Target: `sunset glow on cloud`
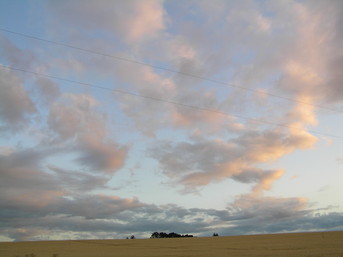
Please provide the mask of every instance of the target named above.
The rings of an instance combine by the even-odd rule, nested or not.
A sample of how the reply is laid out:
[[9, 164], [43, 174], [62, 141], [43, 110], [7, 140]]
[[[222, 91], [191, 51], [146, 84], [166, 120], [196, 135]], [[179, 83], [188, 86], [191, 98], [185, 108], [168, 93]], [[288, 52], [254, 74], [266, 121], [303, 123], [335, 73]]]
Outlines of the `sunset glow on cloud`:
[[106, 238], [124, 238], [133, 234], [139, 238], [148, 237], [154, 231], [174, 232], [199, 236], [249, 234], [343, 229], [342, 181], [343, 137], [343, 123], [341, 117], [343, 110], [343, 4], [340, 0], [317, 1], [220, 1], [170, 1], [166, 0], [90, 1], [19, 1], [3, 0], [0, 6], [0, 241]]

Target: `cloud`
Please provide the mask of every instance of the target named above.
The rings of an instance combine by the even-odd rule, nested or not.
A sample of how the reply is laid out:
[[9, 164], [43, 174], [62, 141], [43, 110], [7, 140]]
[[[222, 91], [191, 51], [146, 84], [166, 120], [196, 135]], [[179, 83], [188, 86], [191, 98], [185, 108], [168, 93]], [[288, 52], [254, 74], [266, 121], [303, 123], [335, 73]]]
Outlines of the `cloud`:
[[323, 3], [317, 1], [314, 3], [305, 2], [302, 4], [294, 4], [295, 18], [298, 25], [296, 32], [298, 36], [292, 46], [293, 50], [293, 54], [288, 57], [284, 63], [285, 72], [283, 80], [281, 83], [285, 90], [290, 90], [296, 93], [298, 97], [308, 97], [305, 101], [311, 103], [314, 101], [318, 104], [318, 102], [323, 102], [326, 104], [334, 104], [338, 101], [342, 100], [342, 93], [340, 85], [341, 75], [338, 71], [341, 66], [342, 53], [339, 49], [342, 39], [341, 21], [342, 5], [341, 1], [332, 1], [329, 3]]
[[[2, 179], [0, 183], [0, 216], [3, 221], [0, 227], [1, 234], [15, 240], [46, 240], [66, 238], [72, 239], [87, 238], [123, 238], [129, 234], [134, 234], [139, 237], [148, 237], [153, 231], [161, 231], [185, 233], [207, 236], [216, 231], [223, 235], [261, 233], [303, 231], [314, 229], [321, 230], [341, 229], [342, 214], [330, 212], [324, 215], [316, 215], [316, 210], [309, 209], [308, 201], [301, 198], [287, 198], [265, 197], [254, 193], [240, 196], [225, 209], [221, 210], [198, 208], [185, 208], [174, 204], [156, 205], [143, 203], [136, 198], [124, 198], [119, 196], [92, 193], [96, 188], [106, 184], [106, 178], [82, 172], [63, 170], [57, 167], [48, 166], [49, 171], [45, 170], [43, 162], [47, 160], [47, 156], [54, 155], [55, 151], [45, 151], [41, 148], [16, 151], [0, 156], [0, 171]], [[246, 171], [246, 174], [242, 174], [235, 179], [248, 182], [260, 176], [267, 186], [270, 177], [275, 175], [272, 170], [266, 173], [259, 171]]]
[[[183, 10], [180, 15], [188, 15], [187, 24], [173, 20], [173, 26], [180, 28], [175, 40], [171, 43], [168, 37], [160, 36], [159, 46], [154, 47], [155, 52], [159, 53], [162, 60], [173, 64], [176, 70], [197, 75], [201, 77], [210, 77], [221, 72], [229, 67], [233, 72], [221, 81], [231, 83], [230, 79], [234, 79], [236, 84], [245, 88], [253, 88], [257, 85], [266, 84], [266, 92], [270, 89], [280, 95], [289, 94], [289, 98], [295, 99], [297, 102], [293, 108], [282, 104], [275, 103], [275, 98], [267, 97], [263, 103], [259, 102], [258, 106], [254, 102], [260, 95], [247, 96], [247, 90], [217, 90], [212, 88], [220, 86], [178, 74], [172, 76], [176, 87], [172, 95], [176, 102], [189, 103], [203, 107], [219, 108], [222, 112], [241, 114], [247, 109], [266, 108], [266, 112], [258, 113], [266, 120], [274, 120], [276, 124], [280, 118], [280, 112], [284, 112], [287, 117], [287, 125], [317, 125], [316, 114], [314, 108], [301, 102], [315, 104], [326, 99], [330, 87], [323, 93], [321, 88], [326, 88], [328, 74], [334, 69], [328, 69], [326, 64], [330, 63], [331, 55], [323, 49], [338, 49], [333, 46], [332, 38], [322, 26], [327, 17], [305, 3], [292, 2], [286, 3], [265, 3], [259, 6], [254, 3], [223, 2], [215, 3], [223, 8], [211, 8], [203, 3], [191, 4], [194, 14]], [[180, 107], [174, 107], [171, 113], [165, 112], [166, 116], [172, 118], [174, 127], [198, 127], [198, 131], [213, 132], [214, 127], [216, 132], [226, 125], [222, 116]], [[185, 62], [184, 53], [192, 53], [185, 56], [196, 66], [189, 70], [183, 70]], [[148, 48], [141, 47], [140, 54], [151, 58], [151, 53]], [[163, 48], [166, 52], [171, 49], [176, 52], [171, 56], [159, 52]], [[330, 20], [328, 23], [334, 32], [337, 26]], [[271, 16], [266, 15], [265, 9], [270, 10]], [[275, 76], [273, 84], [270, 84], [270, 79]], [[268, 116], [271, 109], [275, 116]], [[333, 12], [332, 7], [326, 7], [328, 11]], [[212, 123], [212, 131], [208, 127], [208, 123]], [[199, 19], [205, 21], [199, 26]], [[137, 123], [137, 117], [131, 116]], [[278, 106], [271, 108], [271, 103]], [[204, 85], [200, 91], [199, 84]], [[296, 119], [298, 124], [292, 123]], [[321, 35], [320, 41], [317, 35]]]
[[68, 192], [68, 194], [74, 194], [74, 193], [78, 194], [84, 192], [89, 192], [100, 188], [103, 189], [109, 188], [106, 185], [109, 179], [109, 177], [101, 175], [95, 174], [97, 175], [87, 173], [83, 171], [71, 170], [67, 170], [57, 166], [53, 165], [48, 165], [47, 168], [54, 173], [54, 180], [58, 181], [59, 186], [63, 188], [64, 192]]
[[[136, 209], [146, 205], [133, 198], [122, 198], [117, 196], [113, 196], [103, 195], [97, 194], [99, 195], [76, 196], [71, 200], [66, 201], [62, 206], [67, 208], [62, 213], [70, 214], [74, 216], [79, 216], [84, 217], [87, 219], [115, 218], [117, 213], [120, 213], [124, 211], [128, 211]], [[92, 206], [92, 208], [88, 207]]]
[[1, 203], [5, 206], [25, 206], [32, 210], [36, 208], [42, 208], [44, 207], [57, 198], [64, 195], [63, 191], [54, 177], [42, 171], [41, 161], [49, 155], [49, 151], [39, 151], [32, 149], [15, 151], [8, 155], [1, 155], [0, 158], [1, 162], [0, 166], [1, 180]]
[[[136, 199], [122, 199], [119, 197], [100, 195], [92, 196], [89, 193], [96, 189], [105, 188], [109, 178], [105, 176], [88, 174], [87, 173], [78, 171], [64, 170], [60, 168], [50, 166], [46, 167], [42, 164], [47, 161], [47, 157], [56, 153], [53, 151], [49, 151], [26, 149], [28, 150], [16, 151], [8, 155], [0, 155], [1, 162], [0, 169], [2, 179], [0, 183], [1, 187], [0, 191], [1, 195], [0, 200], [2, 211], [1, 215], [11, 215], [7, 218], [15, 218], [24, 214], [28, 216], [37, 214], [44, 216], [50, 213], [58, 213], [79, 216], [83, 216], [89, 218], [90, 216], [97, 217], [104, 215], [110, 216], [119, 211], [142, 206]], [[15, 214], [11, 212], [18, 209], [22, 210]], [[91, 208], [88, 207], [94, 204], [98, 205]], [[49, 170], [45, 171], [47, 167]]]
[[341, 213], [330, 212], [326, 214], [318, 214], [317, 210], [309, 209], [309, 206], [306, 200], [302, 198], [286, 198], [264, 197], [249, 195], [241, 195], [230, 207], [232, 212], [230, 227], [221, 229], [220, 233], [233, 235], [242, 233], [239, 231], [245, 231], [246, 234], [286, 232], [313, 231], [317, 231], [338, 230], [342, 227], [339, 223], [343, 218]]
[[30, 115], [34, 114], [37, 110], [35, 105], [31, 98], [24, 87], [21, 79], [11, 72], [6, 70], [0, 69], [0, 117], [3, 122], [5, 126], [8, 130], [15, 130], [19, 128], [27, 122]]
[[50, 108], [48, 121], [49, 127], [58, 136], [57, 140], [67, 141], [72, 143], [72, 149], [80, 155], [75, 161], [89, 170], [95, 172], [101, 172], [112, 173], [122, 167], [126, 158], [128, 149], [126, 146], [120, 146], [109, 137], [105, 116], [96, 110], [97, 101], [92, 96], [81, 94], [69, 94], [64, 96], [61, 101], [55, 102]]
[[271, 189], [272, 184], [274, 181], [279, 179], [285, 172], [284, 170], [265, 170], [254, 168], [250, 169], [249, 171], [249, 169], [245, 170], [241, 173], [232, 177], [235, 180], [244, 183], [250, 183], [255, 182], [257, 183], [255, 187], [254, 187], [252, 191], [254, 194], [258, 194], [263, 192], [263, 191]]
[[79, 136], [80, 134], [84, 134], [88, 132], [92, 132], [103, 138], [105, 129], [104, 127], [105, 125], [103, 121], [104, 117], [102, 117], [97, 113], [92, 111], [92, 108], [97, 104], [96, 100], [92, 97], [88, 95], [82, 94], [79, 95], [75, 94], [69, 94], [64, 96], [63, 101], [59, 101], [52, 104], [49, 111], [49, 117], [48, 122], [49, 126], [53, 131], [57, 133], [60, 138], [64, 140]]
[[[343, 41], [342, 24], [342, 13], [343, 7], [341, 1], [332, 1], [329, 3], [322, 3], [319, 1], [314, 2], [316, 3], [310, 4], [306, 2], [309, 12], [307, 23], [313, 22], [315, 16], [316, 25], [311, 30], [313, 32], [312, 42], [308, 43], [317, 47], [321, 56], [317, 56], [317, 62], [321, 63], [322, 67], [322, 74], [319, 88], [315, 92], [319, 97], [325, 101], [325, 104], [335, 104], [341, 101], [343, 96], [343, 92], [341, 87], [342, 81], [342, 75], [339, 71], [342, 67], [343, 54], [340, 50], [340, 47]], [[313, 62], [313, 60], [309, 60], [309, 62]]]
[[310, 135], [304, 134], [297, 131], [292, 134], [276, 130], [267, 130], [263, 132], [251, 132], [247, 131], [232, 139], [228, 140], [213, 140], [198, 138], [192, 142], [182, 142], [178, 143], [162, 142], [153, 146], [150, 150], [150, 155], [158, 161], [163, 173], [177, 183], [181, 183], [187, 187], [200, 187], [216, 181], [221, 181], [225, 179], [232, 178], [240, 182], [247, 183], [258, 183], [254, 189], [257, 193], [270, 188], [272, 182], [280, 177], [285, 172], [280, 170], [271, 171], [259, 169], [253, 166], [262, 163], [267, 163], [275, 160], [286, 154], [290, 153], [297, 149], [305, 149], [311, 147], [315, 141]]
[[17, 228], [15, 229], [6, 229], [6, 234], [8, 234], [8, 237], [12, 239], [15, 239], [15, 241], [31, 241], [35, 239], [39, 240], [41, 238], [42, 234], [49, 234], [49, 231], [43, 229], [27, 228]]
[[216, 92], [198, 92], [188, 91], [178, 94], [178, 103], [185, 103], [189, 106], [193, 106], [196, 108], [187, 107], [180, 105], [174, 106], [172, 116], [171, 118], [174, 126], [176, 127], [187, 128], [187, 129], [196, 127], [199, 131], [204, 132], [210, 131], [215, 132], [221, 131], [223, 127], [232, 125], [230, 124], [235, 122], [229, 119], [228, 117], [222, 114], [212, 111], [200, 110], [203, 109], [216, 110], [220, 104], [216, 98]]
[[[145, 62], [157, 67], [180, 71], [175, 73], [165, 70], [127, 62], [44, 43], [44, 47], [17, 48], [14, 38], [1, 37], [0, 46], [3, 62], [64, 77], [131, 92], [148, 98], [118, 93], [111, 99], [111, 112], [105, 113], [108, 109], [100, 92], [92, 96], [45, 78], [30, 80], [5, 70], [0, 70], [0, 117], [5, 129], [13, 130], [34, 125], [35, 132], [43, 134], [44, 139], [16, 134], [12, 145], [0, 147], [0, 200], [1, 234], [17, 240], [33, 240], [71, 238], [124, 238], [128, 233], [146, 237], [153, 231], [171, 231], [209, 236], [216, 230], [220, 235], [342, 229], [342, 214], [331, 212], [319, 215], [317, 210], [310, 209], [308, 201], [300, 197], [287, 198], [265, 197], [264, 192], [271, 189], [274, 182], [288, 172], [281, 167], [271, 168], [270, 164], [288, 154], [312, 148], [318, 140], [308, 129], [321, 124], [314, 104], [339, 105], [342, 99], [342, 1], [264, 1], [218, 1], [213, 4], [208, 1], [167, 2], [159, 1], [50, 1], [41, 6], [47, 18], [46, 38], [121, 57]], [[224, 209], [186, 208], [175, 204], [155, 205], [142, 202], [137, 197], [127, 198], [111, 192], [110, 178], [121, 169], [126, 173], [125, 164], [137, 157], [137, 148], [157, 163], [163, 174], [177, 186], [182, 186], [187, 193], [227, 179], [252, 186], [249, 194], [240, 195]], [[119, 136], [131, 141], [131, 145], [120, 144], [109, 120], [129, 122], [129, 130]], [[172, 102], [218, 110], [235, 116], [227, 116], [170, 103]], [[285, 101], [260, 92], [265, 92], [296, 100]], [[153, 169], [158, 167], [145, 166], [149, 161], [143, 160], [140, 169]], [[44, 64], [37, 66], [37, 60], [43, 56]], [[36, 89], [29, 92], [26, 88], [26, 83]], [[254, 122], [255, 117], [267, 122]], [[261, 90], [257, 93], [251, 92], [257, 88]]]
[[0, 34], [0, 53], [2, 57], [3, 58], [4, 58], [12, 65], [19, 68], [28, 68], [32, 66], [37, 61], [37, 57], [31, 50], [27, 49], [21, 49], [16, 46], [13, 42], [4, 36]]
[[51, 103], [55, 101], [61, 94], [61, 93], [57, 84], [53, 81], [47, 78], [46, 78], [41, 77], [36, 80], [36, 84], [39, 92], [43, 98], [46, 103]]
[[[149, 67], [137, 67], [134, 75], [130, 71], [130, 66], [124, 66], [117, 70], [122, 74], [118, 75], [124, 82], [126, 87], [122, 90], [127, 91], [129, 90], [126, 88], [134, 88], [130, 91], [143, 97], [121, 94], [114, 94], [114, 98], [118, 101], [120, 108], [126, 116], [132, 120], [137, 130], [147, 136], [154, 137], [157, 130], [171, 123], [169, 118], [174, 106], [158, 99], [172, 99], [175, 95], [175, 85], [171, 79], [162, 76], [158, 74]], [[146, 122], [148, 118], [150, 122]]]
[[111, 173], [119, 169], [124, 165], [127, 154], [128, 148], [124, 146], [122, 147], [117, 145], [113, 140], [109, 140], [105, 143], [102, 139], [101, 142], [98, 138], [87, 136], [86, 138], [82, 138], [79, 145], [80, 157], [75, 160], [82, 165], [87, 167], [91, 170], [96, 170], [105, 171]]
[[[342, 214], [332, 212], [324, 215], [317, 215], [315, 210], [308, 209], [308, 204], [304, 199], [296, 198], [257, 197], [250, 195], [244, 195], [239, 197], [224, 210], [194, 208], [188, 209], [173, 204], [159, 205], [144, 204], [135, 199], [120, 198], [116, 196], [96, 195], [83, 195], [71, 199], [65, 198], [60, 201], [52, 202], [49, 208], [49, 212], [43, 212], [39, 210], [27, 212], [27, 206], [18, 206], [14, 208], [2, 207], [1, 217], [5, 222], [1, 224], [0, 229], [4, 235], [17, 240], [43, 240], [65, 238], [67, 233], [69, 239], [88, 238], [113, 238], [125, 238], [129, 233], [141, 237], [149, 237], [152, 232], [159, 231], [186, 233], [204, 236], [208, 236], [217, 231], [222, 235], [229, 235], [261, 233], [305, 231], [314, 228], [318, 230], [329, 230], [341, 228]], [[6, 213], [11, 214], [7, 217]]]
[[59, 17], [63, 17], [64, 20], [73, 22], [74, 26], [82, 28], [87, 27], [89, 31], [101, 29], [102, 31], [106, 31], [114, 36], [121, 35], [125, 41], [132, 43], [136, 43], [139, 41], [149, 39], [153, 37], [165, 27], [165, 15], [163, 7], [163, 1], [156, 0], [150, 0], [143, 3], [141, 1], [133, 0], [123, 2], [103, 1], [101, 4], [90, 1], [85, 1], [81, 4], [77, 1], [71, 1], [67, 3], [61, 2], [56, 2], [52, 1], [48, 3], [49, 9]]
[[132, 15], [128, 21], [128, 27], [127, 38], [129, 41], [134, 42], [148, 36], [151, 36], [165, 28], [164, 21], [164, 10], [162, 6], [163, 1], [150, 0], [146, 2], [136, 1], [136, 2], [132, 9]]
[[267, 222], [269, 220], [274, 222], [279, 219], [290, 218], [294, 218], [299, 215], [301, 216], [310, 211], [306, 210], [307, 205], [308, 205], [306, 200], [301, 198], [286, 198], [264, 197], [257, 197], [253, 195], [242, 195], [237, 198], [231, 207], [235, 209], [238, 214], [239, 212], [239, 217], [253, 217], [256, 219]]

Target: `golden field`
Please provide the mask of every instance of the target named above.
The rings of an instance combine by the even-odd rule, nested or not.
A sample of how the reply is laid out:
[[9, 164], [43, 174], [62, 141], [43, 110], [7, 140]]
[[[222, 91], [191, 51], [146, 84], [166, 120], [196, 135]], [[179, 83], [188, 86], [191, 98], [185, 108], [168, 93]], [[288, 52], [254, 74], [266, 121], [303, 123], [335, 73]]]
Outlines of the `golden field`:
[[336, 232], [325, 232], [303, 233], [238, 236], [216, 237], [188, 238], [153, 239], [115, 240], [82, 240], [60, 241], [8, 242], [0, 243], [0, 257], [24, 257], [33, 253], [35, 257], [50, 257], [54, 256], [63, 257], [155, 257], [211, 257], [226, 256], [230, 257], [238, 256], [283, 257], [290, 256], [294, 257], [309, 256], [313, 257], [318, 256], [332, 256], [343, 257], [343, 231]]

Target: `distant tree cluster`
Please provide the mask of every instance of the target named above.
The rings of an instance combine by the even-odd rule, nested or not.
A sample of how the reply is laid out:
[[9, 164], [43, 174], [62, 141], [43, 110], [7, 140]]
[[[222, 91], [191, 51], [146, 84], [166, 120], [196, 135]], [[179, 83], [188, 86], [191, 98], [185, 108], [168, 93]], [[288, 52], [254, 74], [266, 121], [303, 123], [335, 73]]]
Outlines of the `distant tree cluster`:
[[213, 233], [213, 235], [214, 237], [219, 236], [218, 233]]
[[172, 238], [189, 237], [193, 237], [193, 235], [187, 235], [189, 234], [183, 235], [172, 232], [168, 234], [169, 233], [161, 232], [156, 232], [152, 233], [152, 234], [150, 238]]

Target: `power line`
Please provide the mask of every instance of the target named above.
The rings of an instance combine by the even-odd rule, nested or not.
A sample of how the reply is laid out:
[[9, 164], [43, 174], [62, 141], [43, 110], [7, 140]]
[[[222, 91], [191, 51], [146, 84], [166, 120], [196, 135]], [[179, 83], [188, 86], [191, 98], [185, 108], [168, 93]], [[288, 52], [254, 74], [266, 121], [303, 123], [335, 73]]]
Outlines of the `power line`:
[[282, 96], [276, 94], [254, 89], [241, 86], [235, 84], [227, 83], [209, 78], [190, 73], [175, 70], [164, 67], [158, 66], [135, 60], [117, 56], [88, 49], [68, 44], [42, 38], [10, 30], [2, 28], [0, 28], [0, 31], [40, 41], [57, 45], [77, 50], [97, 55], [112, 58], [117, 60], [136, 64], [150, 67], [154, 69], [157, 69], [189, 77], [195, 78], [201, 80], [210, 82], [222, 86], [228, 86], [234, 88], [251, 92], [255, 94], [264, 94], [272, 97], [281, 99], [286, 101], [298, 103], [305, 105], [311, 106], [320, 109], [327, 110], [340, 113], [343, 113], [343, 111], [331, 108], [325, 106], [319, 105], [297, 100], [296, 99]]
[[[264, 124], [282, 127], [302, 131], [303, 129], [295, 127], [290, 126], [285, 124], [280, 124], [267, 121], [244, 116], [240, 115], [227, 113], [217, 109], [211, 109], [203, 107], [191, 105], [166, 99], [145, 95], [118, 89], [114, 89], [106, 87], [84, 82], [63, 78], [57, 76], [46, 74], [40, 73], [6, 65], [0, 64], [2, 68], [25, 73], [40, 77], [44, 77], [66, 82], [94, 88], [109, 91], [116, 93], [124, 94], [151, 100], [159, 102], [162, 102], [183, 107], [195, 110], [213, 113], [228, 116], [234, 117], [246, 120]], [[343, 139], [343, 136], [334, 135], [321, 132], [313, 130], [306, 130], [311, 133], [329, 137]]]

